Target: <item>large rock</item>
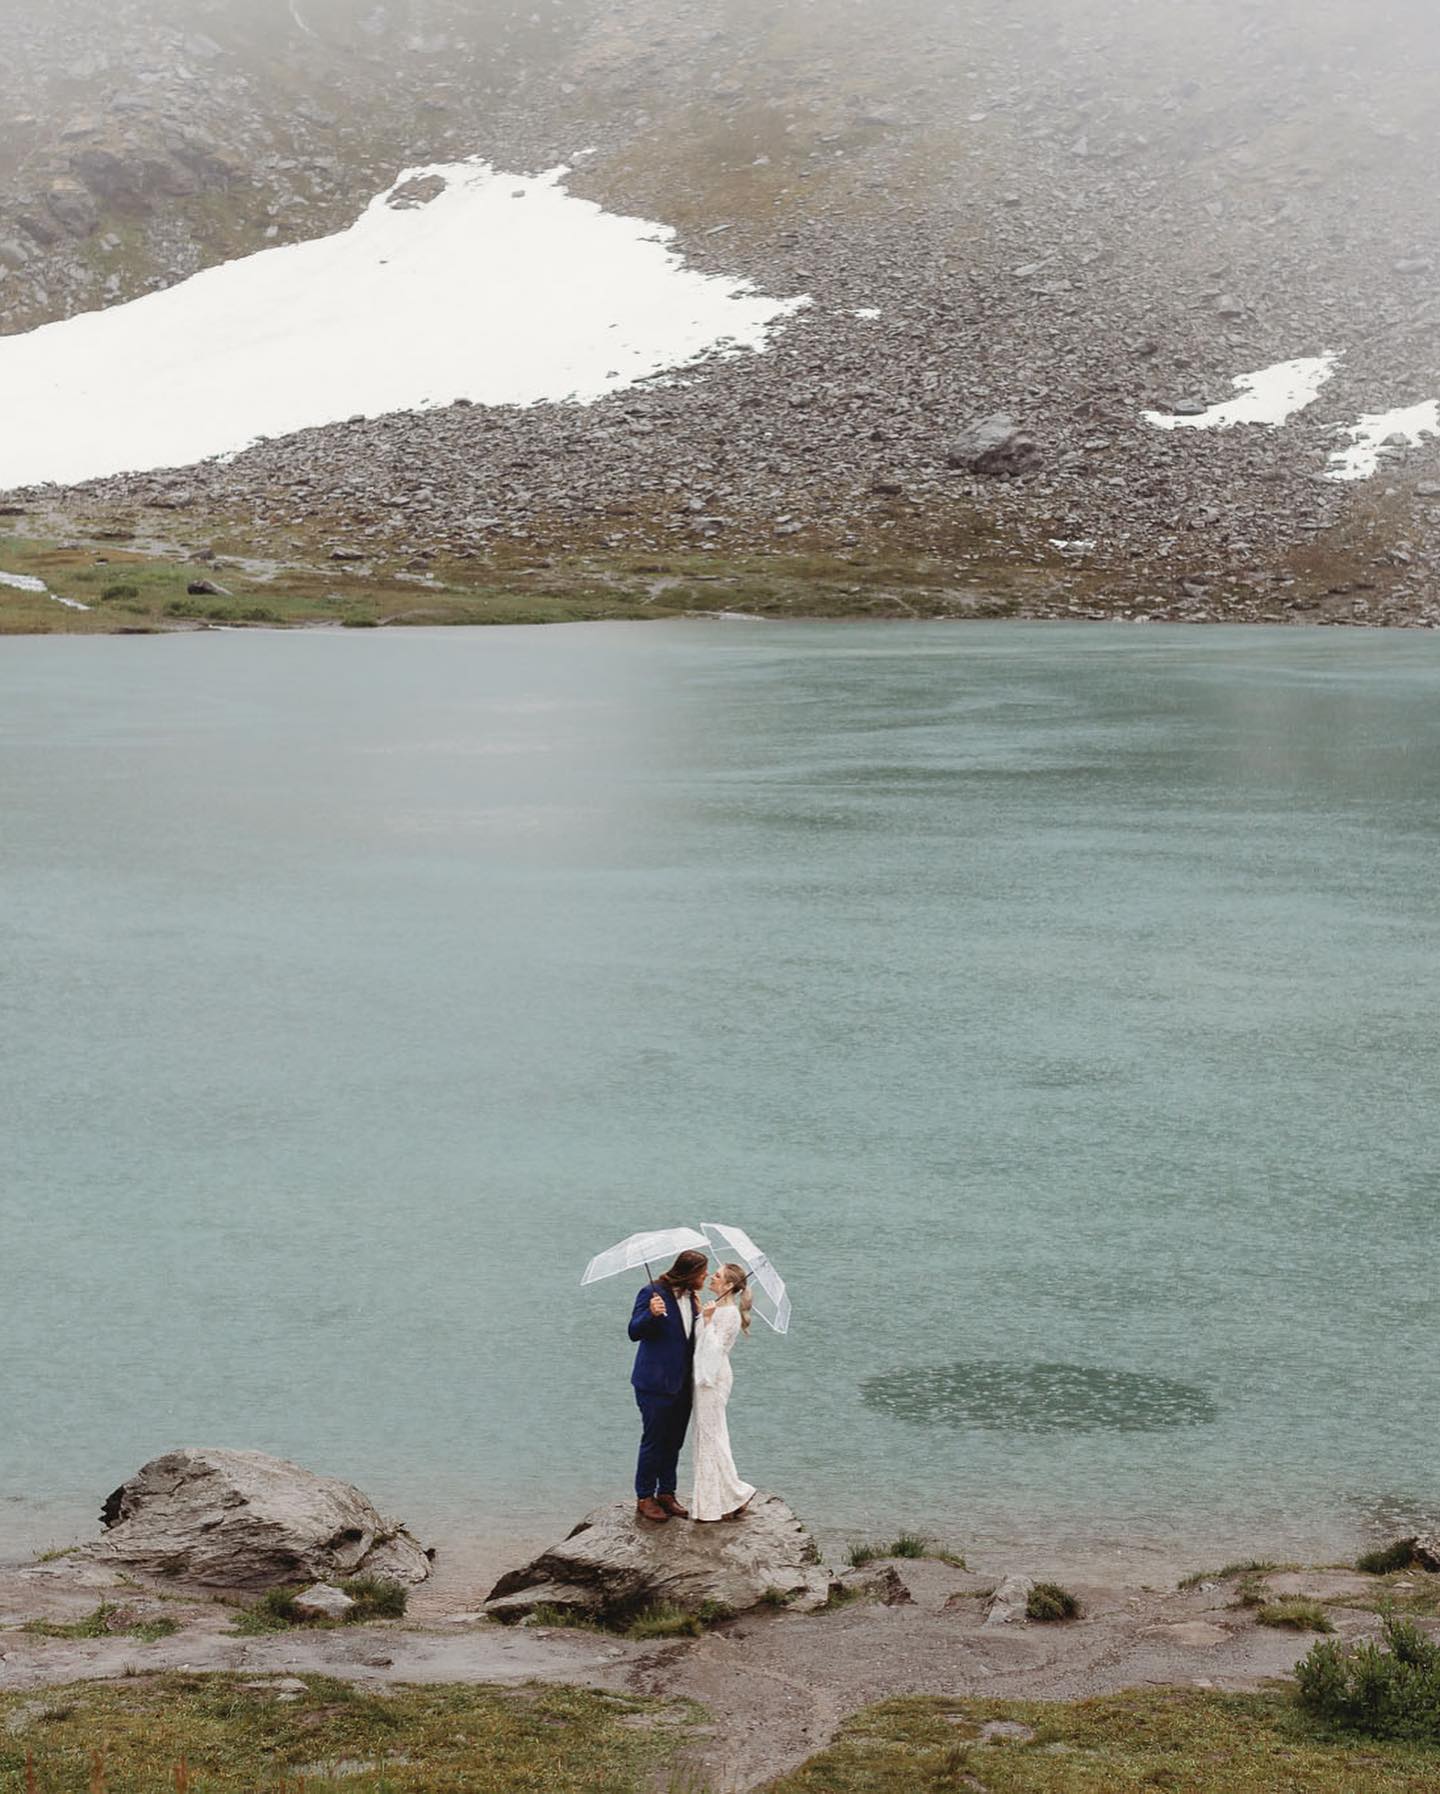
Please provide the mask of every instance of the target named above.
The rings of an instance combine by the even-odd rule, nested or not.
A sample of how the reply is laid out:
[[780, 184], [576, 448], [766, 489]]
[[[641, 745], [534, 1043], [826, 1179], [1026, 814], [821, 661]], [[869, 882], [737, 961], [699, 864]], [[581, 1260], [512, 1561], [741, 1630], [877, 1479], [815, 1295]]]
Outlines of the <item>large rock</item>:
[[109, 1497], [100, 1516], [107, 1536], [86, 1550], [93, 1559], [209, 1587], [249, 1591], [367, 1574], [409, 1585], [424, 1581], [430, 1570], [429, 1554], [398, 1523], [384, 1520], [365, 1496], [350, 1485], [259, 1452], [187, 1448], [153, 1459]]
[[1034, 471], [1040, 464], [1040, 451], [1035, 441], [1006, 414], [994, 414], [962, 432], [948, 447], [946, 457], [949, 467], [982, 475], [1013, 477]]
[[757, 1494], [741, 1522], [705, 1524], [674, 1520], [662, 1526], [637, 1521], [632, 1503], [620, 1503], [593, 1511], [561, 1542], [495, 1584], [485, 1609], [501, 1621], [519, 1621], [541, 1606], [616, 1623], [649, 1606], [664, 1604], [697, 1613], [708, 1603], [737, 1612], [780, 1600], [797, 1610], [812, 1610], [827, 1602], [832, 1579], [811, 1536], [780, 1497]]

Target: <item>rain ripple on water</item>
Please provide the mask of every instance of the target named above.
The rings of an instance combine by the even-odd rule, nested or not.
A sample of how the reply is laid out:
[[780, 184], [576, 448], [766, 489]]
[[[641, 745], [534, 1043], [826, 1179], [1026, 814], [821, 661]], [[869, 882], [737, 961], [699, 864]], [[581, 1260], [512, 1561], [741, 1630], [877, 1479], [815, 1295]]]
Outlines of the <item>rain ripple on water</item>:
[[1200, 1387], [1171, 1378], [1064, 1363], [1021, 1363], [981, 1360], [897, 1370], [867, 1379], [859, 1386], [866, 1404], [909, 1422], [1033, 1434], [1067, 1432], [1145, 1432], [1214, 1423], [1219, 1414], [1217, 1403]]

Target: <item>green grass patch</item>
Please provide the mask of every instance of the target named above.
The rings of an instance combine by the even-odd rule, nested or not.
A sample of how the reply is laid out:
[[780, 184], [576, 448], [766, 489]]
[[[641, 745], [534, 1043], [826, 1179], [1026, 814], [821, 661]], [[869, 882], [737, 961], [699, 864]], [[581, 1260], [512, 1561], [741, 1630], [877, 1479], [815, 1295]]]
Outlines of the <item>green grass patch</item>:
[[[948, 1794], [978, 1786], [994, 1794], [1217, 1794], [1433, 1794], [1440, 1779], [1440, 1752], [1399, 1744], [1352, 1744], [1317, 1723], [1286, 1693], [1231, 1695], [1180, 1689], [1135, 1691], [1071, 1704], [957, 1699], [904, 1699], [883, 1703], [851, 1718], [830, 1748], [770, 1786], [766, 1794]], [[1033, 1743], [982, 1746], [979, 1728], [992, 1719], [1018, 1722], [1035, 1729]]]
[[861, 1542], [851, 1545], [846, 1556], [851, 1568], [862, 1568], [872, 1562], [890, 1559], [930, 1560], [942, 1562], [962, 1571], [967, 1567], [964, 1557], [940, 1547], [927, 1537], [911, 1533], [903, 1533], [887, 1544]]
[[1315, 1600], [1296, 1596], [1264, 1601], [1255, 1606], [1254, 1617], [1258, 1624], [1274, 1628], [1331, 1633], [1335, 1628], [1323, 1605]]
[[571, 1688], [399, 1687], [375, 1697], [345, 1682], [311, 1676], [301, 1697], [283, 1702], [265, 1688], [245, 1687], [248, 1677], [171, 1674], [48, 1690], [41, 1702], [33, 1691], [0, 1694], [0, 1789], [50, 1794], [151, 1794], [184, 1786], [199, 1794], [255, 1794], [300, 1785], [329, 1786], [336, 1768], [350, 1794], [626, 1794], [663, 1786], [671, 1765], [678, 1774], [691, 1708]]
[[1082, 1609], [1078, 1597], [1061, 1585], [1051, 1582], [1037, 1582], [1027, 1598], [1026, 1615], [1029, 1620], [1044, 1623], [1069, 1621], [1081, 1617]]
[[362, 1577], [341, 1582], [338, 1586], [356, 1605], [339, 1621], [310, 1617], [297, 1610], [294, 1604], [304, 1585], [268, 1590], [256, 1601], [236, 1614], [232, 1628], [243, 1635], [259, 1635], [301, 1627], [322, 1629], [339, 1625], [350, 1625], [403, 1618], [408, 1602], [408, 1591], [403, 1585], [373, 1577]]
[[1231, 1563], [1217, 1570], [1196, 1571], [1182, 1579], [1177, 1586], [1182, 1591], [1197, 1587], [1204, 1582], [1222, 1582], [1238, 1576], [1264, 1575], [1284, 1568], [1291, 1569], [1299, 1567], [1294, 1565], [1283, 1565], [1271, 1560], [1250, 1559]]
[[[1364, 1734], [1367, 1738], [1413, 1740], [1440, 1746], [1440, 1648], [1410, 1621], [1393, 1615], [1386, 1618], [1384, 1643], [1365, 1641], [1347, 1647], [1337, 1642], [1318, 1643], [1296, 1669], [1300, 1702], [1315, 1717], [1340, 1730]], [[1436, 1760], [1435, 1783], [1440, 1786], [1440, 1761]]]
[[126, 1620], [122, 1609], [114, 1604], [102, 1602], [88, 1614], [72, 1622], [33, 1620], [26, 1622], [21, 1629], [30, 1635], [69, 1640], [92, 1639], [113, 1636], [128, 1636], [150, 1643], [179, 1631], [178, 1622], [167, 1616], [146, 1620]]
[[706, 1628], [698, 1613], [669, 1605], [659, 1604], [643, 1610], [632, 1619], [626, 1630], [630, 1637], [639, 1640], [649, 1640], [700, 1636]]

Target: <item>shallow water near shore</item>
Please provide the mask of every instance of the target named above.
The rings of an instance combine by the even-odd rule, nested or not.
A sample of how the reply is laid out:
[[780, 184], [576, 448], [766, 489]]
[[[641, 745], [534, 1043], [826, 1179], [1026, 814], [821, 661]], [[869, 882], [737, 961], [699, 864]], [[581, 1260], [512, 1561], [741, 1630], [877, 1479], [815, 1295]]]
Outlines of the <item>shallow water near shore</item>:
[[637, 1227], [731, 1219], [757, 1235], [792, 1281], [795, 1328], [739, 1347], [731, 1423], [741, 1469], [834, 1535], [900, 1529], [1156, 1560], [1217, 1549], [1323, 1558], [1440, 1505], [1433, 1426], [1436, 1009], [1440, 908], [1440, 641], [1429, 635], [1285, 630], [743, 624], [9, 640], [0, 645], [0, 1205], [7, 1299], [0, 1306], [0, 1557], [90, 1533], [99, 1498], [145, 1458], [182, 1442], [259, 1446], [341, 1475], [441, 1538], [542, 1535], [628, 1488], [635, 1430], [624, 1331], [633, 1285], [576, 1286], [590, 1254]]

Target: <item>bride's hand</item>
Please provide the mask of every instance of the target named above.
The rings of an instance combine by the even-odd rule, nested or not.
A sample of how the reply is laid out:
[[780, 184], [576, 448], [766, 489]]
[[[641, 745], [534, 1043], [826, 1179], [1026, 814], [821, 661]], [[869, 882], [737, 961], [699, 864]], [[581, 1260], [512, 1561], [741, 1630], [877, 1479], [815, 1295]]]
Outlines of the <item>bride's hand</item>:
[[709, 1322], [715, 1312], [716, 1304], [712, 1302], [703, 1306], [701, 1313], [702, 1320]]

